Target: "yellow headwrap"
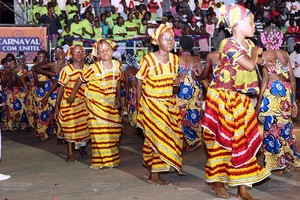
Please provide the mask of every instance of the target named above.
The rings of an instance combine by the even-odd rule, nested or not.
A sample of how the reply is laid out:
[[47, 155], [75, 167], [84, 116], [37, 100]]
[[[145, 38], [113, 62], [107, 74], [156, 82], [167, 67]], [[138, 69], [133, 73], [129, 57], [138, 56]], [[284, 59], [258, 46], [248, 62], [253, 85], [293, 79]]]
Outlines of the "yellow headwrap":
[[73, 45], [69, 47], [66, 53], [66, 60], [70, 60], [72, 56], [71, 57], [71, 53], [75, 46]]
[[105, 41], [110, 44], [113, 50], [115, 50], [116, 44], [114, 41], [107, 39], [106, 39], [100, 38], [102, 39], [98, 39], [93, 45], [92, 50], [92, 56], [96, 56], [97, 58], [98, 54], [98, 45], [104, 41]]
[[173, 34], [174, 36], [174, 33], [171, 27], [168, 26], [164, 24], [159, 24], [161, 25], [157, 28], [156, 29], [154, 33], [152, 35], [152, 43], [156, 45], [157, 45], [158, 38], [160, 34], [168, 30], [170, 30]]
[[228, 31], [232, 32], [231, 31], [232, 28], [237, 25], [237, 23], [245, 18], [251, 11], [244, 7], [240, 5], [236, 4], [232, 4], [228, 5], [222, 5], [219, 12], [220, 14], [217, 26], [222, 22], [223, 22], [226, 24]]

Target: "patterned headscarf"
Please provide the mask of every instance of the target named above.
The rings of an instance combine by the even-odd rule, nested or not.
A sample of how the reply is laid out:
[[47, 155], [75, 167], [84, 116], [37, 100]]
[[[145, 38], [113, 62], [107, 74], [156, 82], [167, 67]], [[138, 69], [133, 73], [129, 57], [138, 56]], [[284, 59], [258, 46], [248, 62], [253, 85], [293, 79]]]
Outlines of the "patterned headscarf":
[[222, 22], [224, 22], [226, 25], [229, 32], [231, 32], [232, 28], [237, 25], [238, 22], [244, 19], [251, 11], [244, 7], [240, 5], [236, 4], [232, 4], [228, 5], [222, 5], [220, 8], [220, 14], [217, 26]]
[[66, 60], [70, 60], [72, 58], [71, 53], [73, 50], [75, 46], [73, 45], [69, 47], [66, 53]]
[[173, 29], [170, 27], [164, 24], [159, 24], [161, 25], [157, 28], [156, 29], [152, 35], [152, 43], [155, 45], [157, 45], [158, 37], [164, 32], [168, 30], [170, 30], [173, 34], [174, 35]]
[[98, 39], [93, 45], [92, 50], [92, 56], [98, 57], [98, 45], [103, 42], [106, 41], [108, 43], [109, 43], [113, 50], [115, 50], [116, 46], [117, 46], [115, 42], [111, 40], [107, 39], [100, 38], [102, 39]]

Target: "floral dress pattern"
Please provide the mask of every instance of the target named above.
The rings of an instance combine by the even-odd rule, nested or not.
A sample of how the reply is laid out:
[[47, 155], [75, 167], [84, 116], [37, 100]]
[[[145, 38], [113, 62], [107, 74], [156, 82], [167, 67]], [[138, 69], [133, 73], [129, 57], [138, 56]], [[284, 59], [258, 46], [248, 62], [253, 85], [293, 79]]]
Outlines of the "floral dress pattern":
[[297, 151], [296, 146], [296, 139], [293, 133], [293, 124], [291, 116], [291, 110], [294, 99], [292, 98], [291, 85], [289, 82], [283, 82], [279, 80], [274, 80], [269, 82], [267, 87], [263, 95], [262, 101], [260, 109], [259, 119], [263, 122], [264, 134], [263, 144], [264, 160], [267, 169], [271, 170], [290, 169], [300, 167], [300, 155]]
[[182, 117], [182, 129], [186, 142], [191, 146], [197, 143], [202, 140], [201, 132], [202, 134], [201, 120], [203, 113], [202, 105], [203, 103], [202, 86], [197, 80], [193, 80], [192, 76], [193, 70], [189, 68], [185, 69], [179, 67], [179, 74], [185, 72], [186, 74], [184, 81], [180, 84], [179, 89], [177, 96], [177, 100], [179, 105], [181, 117]]

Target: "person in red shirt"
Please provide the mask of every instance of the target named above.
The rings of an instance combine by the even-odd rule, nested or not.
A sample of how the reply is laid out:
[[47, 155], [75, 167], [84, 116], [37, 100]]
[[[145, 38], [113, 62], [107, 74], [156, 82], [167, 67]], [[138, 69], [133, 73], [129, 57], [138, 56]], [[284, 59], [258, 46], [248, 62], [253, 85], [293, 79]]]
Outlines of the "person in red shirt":
[[159, 8], [159, 6], [157, 2], [153, 0], [150, 0], [148, 3], [147, 7], [148, 9], [151, 13], [151, 20], [152, 20], [156, 21], [157, 17], [157, 13], [156, 12]]

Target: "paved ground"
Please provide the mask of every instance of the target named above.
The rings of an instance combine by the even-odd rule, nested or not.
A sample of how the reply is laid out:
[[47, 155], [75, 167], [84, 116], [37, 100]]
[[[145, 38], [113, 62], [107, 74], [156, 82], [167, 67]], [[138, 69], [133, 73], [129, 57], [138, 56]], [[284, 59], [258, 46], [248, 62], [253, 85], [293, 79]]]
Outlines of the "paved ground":
[[[39, 141], [35, 136], [33, 132], [14, 132], [2, 131], [2, 160], [0, 166], [0, 173], [9, 174], [13, 177], [0, 183], [0, 200], [81, 200], [93, 199], [148, 200], [152, 199], [157, 200], [166, 200], [170, 199], [175, 200], [192, 199], [209, 200], [218, 199], [214, 193], [204, 180], [204, 168], [206, 160], [205, 154], [203, 148], [193, 153], [184, 153], [184, 171], [189, 174], [185, 177], [180, 177], [176, 173], [163, 175], [163, 177], [174, 184], [164, 187], [151, 185], [147, 183], [147, 179], [148, 171], [141, 166], [142, 156], [142, 148], [143, 138], [135, 134], [133, 129], [129, 127], [127, 122], [124, 122], [124, 126], [120, 149], [121, 149], [121, 163], [119, 167], [111, 170], [99, 170], [89, 169], [90, 157], [83, 159], [76, 154], [78, 162], [74, 163], [65, 162], [66, 145], [57, 145], [55, 138], [44, 141]], [[300, 171], [294, 171], [280, 175], [272, 175], [268, 180], [254, 186], [251, 191], [252, 194], [262, 200], [292, 199], [299, 199], [300, 189]], [[229, 188], [230, 194], [236, 195], [236, 188]], [[300, 138], [300, 128], [297, 128], [297, 137]], [[260, 154], [258, 155], [260, 163], [262, 158]], [[232, 200], [237, 199], [233, 196]]]

